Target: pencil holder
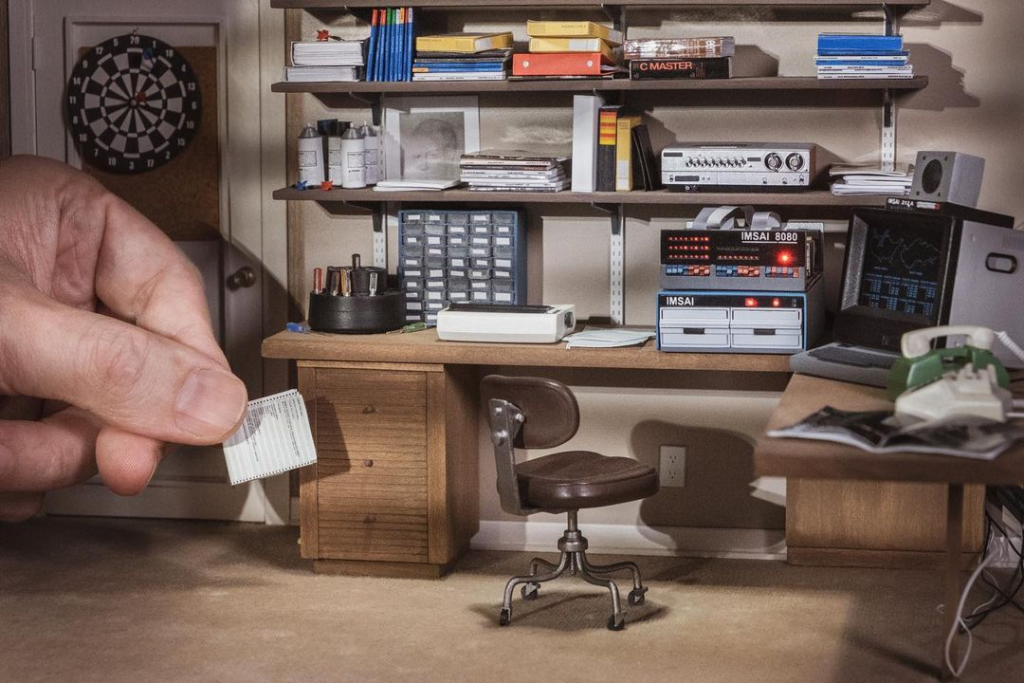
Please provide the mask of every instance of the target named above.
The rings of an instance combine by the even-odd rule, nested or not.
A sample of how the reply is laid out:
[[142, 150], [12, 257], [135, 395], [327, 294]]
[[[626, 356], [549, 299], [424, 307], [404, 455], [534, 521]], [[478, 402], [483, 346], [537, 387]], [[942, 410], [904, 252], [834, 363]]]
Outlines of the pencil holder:
[[401, 290], [386, 290], [375, 296], [362, 295], [344, 296], [310, 293], [308, 318], [309, 326], [313, 331], [348, 334], [366, 334], [381, 333], [401, 328], [404, 323], [404, 298]]

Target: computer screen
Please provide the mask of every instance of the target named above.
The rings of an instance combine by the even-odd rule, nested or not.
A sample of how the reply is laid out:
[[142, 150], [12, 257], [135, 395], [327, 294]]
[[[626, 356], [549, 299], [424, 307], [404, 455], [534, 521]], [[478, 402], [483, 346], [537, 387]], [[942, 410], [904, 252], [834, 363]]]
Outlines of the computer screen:
[[906, 331], [939, 324], [949, 305], [950, 277], [948, 273], [955, 228], [955, 220], [948, 216], [900, 212], [873, 208], [859, 208], [854, 210], [849, 229], [842, 285], [841, 300], [834, 331], [836, 341], [871, 347], [898, 350], [901, 336]]
[[936, 318], [944, 231], [931, 228], [914, 227], [905, 224], [897, 226], [869, 225], [866, 230], [858, 304], [873, 309], [882, 309], [912, 315], [922, 315], [932, 320]]

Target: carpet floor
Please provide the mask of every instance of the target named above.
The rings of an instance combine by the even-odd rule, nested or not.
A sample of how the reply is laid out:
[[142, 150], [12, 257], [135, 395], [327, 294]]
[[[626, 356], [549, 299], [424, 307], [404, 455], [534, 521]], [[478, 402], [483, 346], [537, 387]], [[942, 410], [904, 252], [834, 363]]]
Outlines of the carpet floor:
[[[777, 562], [642, 557], [638, 559], [650, 588], [645, 605], [628, 609], [626, 630], [612, 633], [604, 628], [610, 608], [607, 593], [569, 576], [544, 587], [538, 600], [524, 603], [517, 593], [512, 626], [499, 629], [496, 618], [506, 578], [525, 569], [529, 554], [474, 551], [469, 553], [440, 581], [318, 576], [298, 556], [295, 528], [196, 522], [42, 518], [19, 525], [0, 525], [0, 682], [13, 683], [44, 681], [104, 682], [379, 682], [593, 681], [737, 683], [935, 681], [940, 646], [939, 575], [933, 572], [793, 567]], [[965, 680], [994, 683], [1024, 680], [1024, 614], [1006, 609], [979, 626]], [[594, 556], [600, 563], [617, 558]]]

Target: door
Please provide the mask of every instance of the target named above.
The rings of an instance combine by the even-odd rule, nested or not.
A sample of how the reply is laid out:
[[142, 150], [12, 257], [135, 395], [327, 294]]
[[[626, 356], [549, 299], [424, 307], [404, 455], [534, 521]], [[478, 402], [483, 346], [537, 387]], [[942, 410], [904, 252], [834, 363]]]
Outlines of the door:
[[[266, 204], [262, 200], [265, 169], [261, 166], [262, 104], [260, 0], [115, 1], [111, 0], [11, 0], [12, 106], [21, 130], [14, 133], [15, 150], [60, 159], [87, 172], [150, 218], [193, 260], [202, 273], [215, 332], [235, 373], [246, 383], [251, 398], [285, 387], [268, 387], [259, 350], [268, 306], [265, 297], [281, 289], [267, 287], [262, 234]], [[114, 38], [137, 41], [141, 35], [155, 40], [190, 70], [202, 105], [188, 144], [171, 159], [143, 172], [116, 173], [82, 158], [65, 113], [65, 86], [80, 59], [95, 59]], [[272, 486], [277, 500], [269, 501], [262, 481], [230, 487], [220, 446], [207, 448], [179, 447], [169, 453], [147, 489], [134, 499], [112, 495], [97, 478], [81, 486], [48, 496], [48, 513], [273, 521], [288, 518], [287, 484]]]

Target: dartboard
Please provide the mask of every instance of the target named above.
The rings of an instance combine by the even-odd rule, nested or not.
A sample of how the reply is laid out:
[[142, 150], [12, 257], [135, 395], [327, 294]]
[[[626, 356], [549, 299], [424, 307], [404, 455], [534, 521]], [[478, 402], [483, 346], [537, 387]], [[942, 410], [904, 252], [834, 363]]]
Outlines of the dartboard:
[[154, 169], [170, 161], [186, 147], [198, 130], [201, 112], [201, 95], [196, 75], [189, 64], [178, 51], [158, 39], [131, 33], [113, 38], [88, 50], [74, 68], [67, 86], [66, 100], [68, 120], [74, 140], [84, 160], [103, 170], [120, 173], [139, 173]]

